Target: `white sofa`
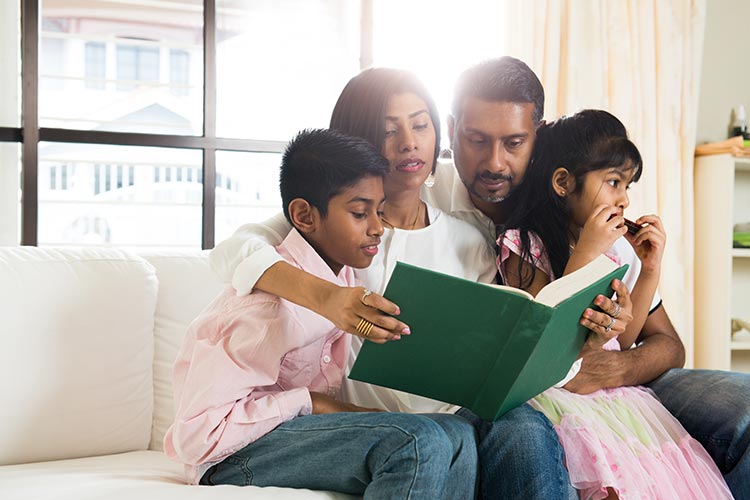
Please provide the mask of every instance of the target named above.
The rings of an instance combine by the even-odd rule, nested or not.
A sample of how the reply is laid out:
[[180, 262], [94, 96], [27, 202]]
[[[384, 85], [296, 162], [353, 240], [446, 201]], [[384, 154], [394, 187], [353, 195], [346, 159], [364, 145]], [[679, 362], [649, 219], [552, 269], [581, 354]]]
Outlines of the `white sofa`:
[[306, 490], [229, 486], [207, 487], [184, 485], [182, 466], [167, 459], [162, 450], [162, 439], [173, 415], [171, 367], [188, 324], [222, 288], [208, 267], [206, 252], [135, 254], [115, 248], [77, 249], [55, 249], [24, 247], [0, 247], [0, 323], [3, 329], [0, 351], [0, 496], [3, 500], [172, 499], [351, 499], [348, 495]]

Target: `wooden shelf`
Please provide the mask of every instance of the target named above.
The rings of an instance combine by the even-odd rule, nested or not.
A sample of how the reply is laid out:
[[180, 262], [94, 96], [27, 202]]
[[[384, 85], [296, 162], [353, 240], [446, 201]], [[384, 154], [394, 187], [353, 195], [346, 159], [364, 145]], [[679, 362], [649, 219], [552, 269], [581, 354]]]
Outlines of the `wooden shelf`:
[[735, 258], [750, 258], [750, 248], [732, 248], [732, 256]]

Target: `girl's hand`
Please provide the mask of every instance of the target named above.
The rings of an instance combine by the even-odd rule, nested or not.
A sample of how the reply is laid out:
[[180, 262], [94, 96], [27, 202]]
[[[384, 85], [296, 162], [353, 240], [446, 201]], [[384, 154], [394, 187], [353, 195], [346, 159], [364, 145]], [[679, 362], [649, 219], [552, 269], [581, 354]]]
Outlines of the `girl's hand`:
[[579, 236], [574, 252], [588, 261], [592, 260], [608, 251], [619, 237], [626, 233], [627, 229], [624, 225], [624, 218], [619, 214], [619, 210], [614, 206], [602, 204], [595, 207], [592, 213], [586, 221]]
[[614, 279], [611, 286], [618, 296], [616, 300], [600, 295], [594, 301], [595, 305], [599, 307], [599, 311], [589, 308], [585, 310], [580, 320], [580, 324], [591, 330], [592, 334], [590, 334], [582, 353], [586, 350], [598, 350], [611, 339], [621, 334], [626, 330], [627, 326], [633, 319], [633, 306], [628, 288], [621, 280]]
[[[408, 326], [390, 315], [401, 314], [398, 306], [376, 293], [370, 293], [366, 295], [366, 289], [362, 287], [337, 287], [324, 303], [325, 311], [321, 312], [323, 316], [333, 321], [336, 326], [344, 331], [366, 339], [372, 342], [381, 344], [391, 340], [398, 340], [401, 336], [411, 334]], [[363, 319], [374, 326], [368, 327], [366, 323], [361, 323]]]
[[639, 218], [635, 221], [637, 225], [649, 224], [640, 229], [635, 235], [627, 233], [625, 238], [630, 242], [642, 264], [642, 272], [651, 273], [659, 273], [662, 259], [666, 242], [666, 234], [661, 219], [655, 215], [647, 215]]

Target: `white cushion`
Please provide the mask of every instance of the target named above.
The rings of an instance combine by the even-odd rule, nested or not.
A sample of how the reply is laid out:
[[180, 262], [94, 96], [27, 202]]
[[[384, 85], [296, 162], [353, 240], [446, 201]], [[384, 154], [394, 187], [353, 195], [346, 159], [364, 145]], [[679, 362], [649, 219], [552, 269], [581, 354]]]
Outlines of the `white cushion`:
[[170, 461], [163, 453], [154, 451], [139, 451], [128, 453], [99, 457], [0, 467], [0, 493], [3, 500], [156, 500], [191, 500], [195, 499], [218, 500], [246, 499], [251, 500], [343, 500], [355, 498], [344, 494], [301, 489], [222, 486], [189, 486], [184, 484], [181, 466]]
[[163, 450], [163, 439], [167, 429], [174, 419], [173, 386], [173, 365], [189, 324], [224, 288], [210, 268], [208, 262], [208, 252], [196, 251], [191, 253], [154, 253], [141, 255], [155, 267], [159, 283], [158, 301], [155, 316], [154, 336], [155, 346], [153, 371], [154, 377], [154, 408], [152, 438], [149, 450]]
[[27, 247], [0, 248], [0, 320], [3, 326], [0, 354], [0, 465], [115, 453], [147, 448], [150, 437], [153, 400], [152, 388], [153, 318], [156, 303], [157, 283], [153, 267], [138, 256], [117, 249], [51, 249]]

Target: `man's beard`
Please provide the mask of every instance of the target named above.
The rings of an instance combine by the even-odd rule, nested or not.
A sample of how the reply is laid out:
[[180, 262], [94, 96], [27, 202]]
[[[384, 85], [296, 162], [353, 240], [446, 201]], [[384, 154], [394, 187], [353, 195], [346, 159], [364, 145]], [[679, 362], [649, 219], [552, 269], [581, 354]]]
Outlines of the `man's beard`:
[[[461, 180], [467, 189], [471, 194], [485, 202], [492, 203], [499, 203], [504, 201], [512, 195], [516, 186], [513, 185], [513, 176], [499, 174], [493, 175], [484, 173], [476, 175], [471, 183], [466, 182], [463, 178]], [[474, 188], [474, 184], [478, 182], [480, 178], [488, 179], [494, 181], [504, 181], [508, 183], [509, 187], [507, 192], [503, 195], [493, 194], [482, 195]]]

